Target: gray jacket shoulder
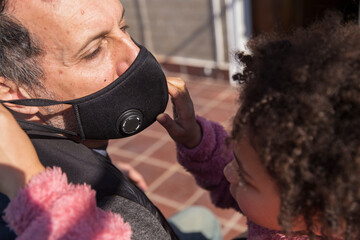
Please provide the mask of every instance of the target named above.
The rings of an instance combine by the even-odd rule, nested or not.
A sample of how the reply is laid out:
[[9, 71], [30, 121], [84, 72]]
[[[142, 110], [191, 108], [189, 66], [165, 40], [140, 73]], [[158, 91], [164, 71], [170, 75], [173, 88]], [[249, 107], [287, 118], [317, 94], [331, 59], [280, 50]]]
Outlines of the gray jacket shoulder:
[[148, 211], [147, 209], [140, 205], [125, 198], [116, 195], [103, 198], [99, 203], [98, 201], [98, 206], [104, 210], [118, 213], [123, 217], [124, 221], [129, 223], [133, 232], [132, 240], [153, 240], [155, 239], [160, 240], [164, 240], [171, 239], [170, 235], [168, 234], [153, 214]]

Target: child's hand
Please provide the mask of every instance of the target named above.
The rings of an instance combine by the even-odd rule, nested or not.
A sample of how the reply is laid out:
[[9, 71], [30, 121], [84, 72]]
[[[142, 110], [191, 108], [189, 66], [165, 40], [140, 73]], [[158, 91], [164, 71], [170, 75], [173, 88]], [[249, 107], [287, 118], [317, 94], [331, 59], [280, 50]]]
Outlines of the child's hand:
[[194, 107], [184, 81], [179, 78], [167, 78], [168, 85], [168, 89], [173, 105], [174, 116], [174, 120], [166, 113], [161, 114], [157, 117], [157, 121], [165, 128], [171, 137], [174, 141], [183, 145], [189, 148], [193, 148], [197, 146], [200, 142], [202, 138], [202, 133], [200, 125], [196, 122], [195, 116]]
[[30, 140], [24, 131], [20, 127], [10, 112], [0, 103], [0, 192], [4, 193], [11, 199], [16, 195], [18, 190], [22, 187], [29, 181], [31, 177], [43, 171], [44, 169], [39, 160], [36, 152]]

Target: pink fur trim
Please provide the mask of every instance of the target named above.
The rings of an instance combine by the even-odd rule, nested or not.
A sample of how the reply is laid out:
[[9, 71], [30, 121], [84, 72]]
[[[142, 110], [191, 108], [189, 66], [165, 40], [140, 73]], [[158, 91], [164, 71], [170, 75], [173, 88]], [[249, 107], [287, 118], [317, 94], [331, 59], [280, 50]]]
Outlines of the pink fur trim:
[[73, 240], [90, 239], [102, 239], [106, 240], [115, 239], [131, 239], [132, 232], [129, 224], [124, 222], [120, 215], [114, 214], [110, 212], [106, 212], [98, 208], [95, 201], [95, 193], [88, 185], [72, 185], [67, 183], [67, 178], [59, 168], [49, 169], [34, 177], [24, 189], [20, 191], [16, 198], [11, 202], [6, 210], [5, 218], [11, 228], [16, 232], [20, 239], [36, 239], [40, 240], [59, 239]]
[[21, 234], [28, 226], [32, 220], [44, 213], [44, 209], [48, 208], [62, 193], [67, 191], [68, 189], [67, 177], [62, 173], [60, 168], [54, 168], [53, 170], [48, 168], [43, 172], [33, 177], [25, 188], [20, 190], [16, 198], [13, 199], [5, 211], [6, 215], [4, 217], [11, 227], [17, 234]]

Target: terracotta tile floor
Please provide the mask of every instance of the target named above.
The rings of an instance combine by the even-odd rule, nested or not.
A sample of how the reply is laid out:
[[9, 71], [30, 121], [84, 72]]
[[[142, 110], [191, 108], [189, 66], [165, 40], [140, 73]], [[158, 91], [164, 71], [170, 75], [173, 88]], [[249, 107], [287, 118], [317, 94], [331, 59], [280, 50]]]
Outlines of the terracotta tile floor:
[[[207, 192], [197, 186], [192, 176], [184, 170], [176, 161], [176, 156], [175, 145], [164, 129], [158, 123], [154, 123], [152, 126], [135, 136], [123, 139], [111, 141], [109, 147], [109, 153], [114, 161], [121, 161], [129, 163], [141, 173], [142, 173], [150, 188], [146, 192], [150, 199], [156, 204], [166, 217], [169, 217], [175, 213], [189, 206], [196, 205], [200, 205], [208, 207], [218, 218], [221, 223], [224, 240], [228, 240], [246, 231], [246, 221], [245, 217], [234, 211], [229, 209], [225, 210], [214, 207], [211, 203]], [[193, 100], [196, 113], [212, 120], [217, 121], [223, 124], [228, 131], [230, 129], [231, 119], [236, 109], [236, 102], [237, 92], [227, 81], [216, 81], [212, 79], [200, 78], [191, 77], [191, 81], [187, 75], [180, 76], [185, 80]], [[169, 104], [166, 110], [167, 113], [172, 113], [172, 106]]]

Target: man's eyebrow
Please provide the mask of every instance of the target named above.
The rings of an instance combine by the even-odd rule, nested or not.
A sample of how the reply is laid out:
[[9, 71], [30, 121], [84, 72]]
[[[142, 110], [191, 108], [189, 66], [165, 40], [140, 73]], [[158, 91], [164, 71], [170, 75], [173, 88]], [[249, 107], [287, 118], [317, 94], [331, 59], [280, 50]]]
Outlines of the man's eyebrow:
[[[109, 31], [103, 31], [101, 32], [96, 34], [96, 35], [89, 37], [79, 50], [78, 52], [77, 50], [77, 55], [83, 51], [90, 43], [96, 39], [97, 39], [109, 33], [107, 32]], [[119, 26], [120, 24], [123, 20], [125, 15], [125, 8], [123, 8], [123, 9], [119, 23]]]
[[235, 159], [239, 167], [240, 172], [244, 175], [250, 179], [253, 179], [245, 170], [243, 167], [242, 163], [241, 163], [235, 154], [234, 152], [233, 154]]

